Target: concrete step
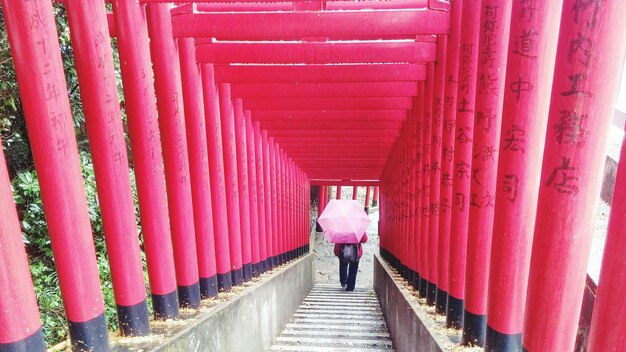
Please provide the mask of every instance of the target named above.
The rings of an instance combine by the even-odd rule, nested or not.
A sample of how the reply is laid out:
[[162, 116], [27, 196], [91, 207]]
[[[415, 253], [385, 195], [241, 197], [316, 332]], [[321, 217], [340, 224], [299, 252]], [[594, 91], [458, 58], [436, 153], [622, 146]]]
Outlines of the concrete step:
[[318, 284], [313, 289], [281, 333], [276, 339], [269, 351], [295, 351], [354, 352], [393, 351], [392, 342], [377, 297], [372, 289], [359, 288], [353, 292], [346, 292], [337, 285], [322, 285]]

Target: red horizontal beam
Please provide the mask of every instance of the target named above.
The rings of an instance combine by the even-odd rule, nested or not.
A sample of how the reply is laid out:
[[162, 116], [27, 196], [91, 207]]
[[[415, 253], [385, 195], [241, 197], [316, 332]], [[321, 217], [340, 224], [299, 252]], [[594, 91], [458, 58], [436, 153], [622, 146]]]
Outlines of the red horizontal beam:
[[402, 123], [398, 121], [382, 121], [358, 123], [353, 121], [336, 121], [331, 124], [325, 121], [295, 121], [291, 122], [279, 121], [261, 121], [261, 128], [266, 129], [272, 129], [276, 130], [281, 129], [285, 130], [298, 129], [332, 130], [343, 129], [399, 129], [402, 125]]
[[198, 62], [222, 64], [236, 63], [251, 64], [318, 64], [341, 63], [416, 63], [433, 62], [436, 58], [436, 44], [412, 41], [378, 41], [374, 42], [289, 42], [282, 43], [244, 42], [239, 43], [223, 42], [204, 44], [197, 44], [196, 58]]
[[[255, 2], [259, 0], [240, 0], [213, 2], [215, 0], [198, 0], [196, 5], [198, 11], [207, 12], [253, 11], [291, 11], [295, 9], [294, 1], [275, 1]], [[326, 10], [353, 10], [376, 9], [416, 9], [428, 7], [428, 0], [396, 0], [374, 1], [357, 1], [349, 0], [339, 1], [331, 0], [324, 3]], [[166, 0], [142, 0], [145, 2], [156, 2], [161, 1], [166, 2]]]
[[377, 121], [381, 120], [388, 121], [404, 121], [407, 117], [407, 111], [403, 110], [317, 110], [252, 110], [252, 117], [254, 120], [267, 121], [276, 121], [285, 120], [290, 121], [301, 120], [334, 121], [338, 120], [349, 121]]
[[[301, 129], [299, 130], [295, 129], [293, 130], [268, 130], [268, 134], [270, 137], [293, 136], [304, 136], [319, 137], [324, 136], [341, 137], [345, 136], [345, 131], [337, 130], [330, 130], [321, 132], [319, 131], [313, 131], [306, 129]], [[400, 132], [396, 129], [383, 129], [375, 130], [359, 129], [350, 131], [353, 135], [357, 135], [363, 138], [368, 138], [376, 136], [390, 136], [397, 137]]]
[[233, 97], [254, 98], [288, 98], [311, 97], [321, 98], [326, 97], [330, 98], [335, 97], [412, 97], [417, 95], [417, 84], [414, 82], [360, 82], [358, 83], [303, 83], [299, 84], [291, 83], [255, 83], [233, 84], [231, 91]]
[[408, 110], [412, 108], [413, 104], [413, 98], [409, 97], [357, 97], [355, 98], [285, 98], [281, 99], [275, 98], [249, 98], [244, 100], [244, 109], [249, 110]]
[[[292, 145], [305, 145], [317, 141], [320, 143], [327, 143], [338, 140], [338, 145], [353, 144], [365, 145], [361, 136], [353, 136], [347, 135], [340, 138], [333, 136], [321, 136], [317, 137], [311, 136], [293, 136], [275, 137], [275, 139], [281, 146]], [[393, 143], [396, 139], [396, 137], [382, 136], [380, 137], [372, 137], [368, 139], [367, 143]]]
[[310, 179], [309, 181], [311, 185], [336, 186], [336, 185], [345, 186], [379, 186], [379, 180], [364, 180], [366, 179], [360, 180], [339, 180], [317, 179]]
[[215, 67], [215, 76], [217, 81], [231, 83], [274, 83], [337, 82], [382, 82], [405, 81], [417, 81], [425, 79], [425, 64], [363, 64], [361, 65], [219, 65]]
[[180, 14], [173, 17], [173, 31], [175, 37], [186, 37], [227, 38], [237, 40], [256, 40], [299, 39], [307, 37], [333, 37], [369, 35], [374, 34], [392, 36], [413, 36], [427, 34], [447, 34], [449, 30], [449, 12], [425, 9], [417, 10], [396, 10], [374, 11], [366, 10], [350, 11], [262, 12], [224, 13], [206, 13]]

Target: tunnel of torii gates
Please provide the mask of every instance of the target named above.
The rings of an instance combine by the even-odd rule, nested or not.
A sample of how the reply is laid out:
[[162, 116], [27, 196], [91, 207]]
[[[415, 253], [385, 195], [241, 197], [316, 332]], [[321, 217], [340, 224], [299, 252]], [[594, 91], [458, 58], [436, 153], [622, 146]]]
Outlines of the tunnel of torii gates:
[[[128, 128], [139, 201], [143, 240], [155, 319], [177, 318], [179, 307], [198, 307], [201, 301], [309, 251], [309, 186], [320, 185], [323, 200], [329, 186], [380, 186], [380, 253], [456, 328], [463, 329], [463, 343], [483, 345], [490, 351], [573, 351], [593, 230], [594, 205], [599, 193], [609, 129], [625, 47], [623, 22], [626, 17], [626, 2], [619, 0], [510, 0], [454, 1], [428, 0], [212, 2], [173, 5], [157, 0], [114, 0], [109, 14], [103, 0], [65, 0], [94, 166], [121, 335], [146, 335], [150, 328], [124, 135]], [[73, 346], [77, 350], [105, 350], [109, 348], [102, 296], [51, 0], [1, 0]], [[5, 162], [0, 170], [0, 351], [44, 351], [45, 342]], [[626, 351], [626, 166], [619, 164], [606, 247], [588, 344], [591, 351]], [[115, 36], [119, 50], [127, 126], [122, 123], [110, 38]]]

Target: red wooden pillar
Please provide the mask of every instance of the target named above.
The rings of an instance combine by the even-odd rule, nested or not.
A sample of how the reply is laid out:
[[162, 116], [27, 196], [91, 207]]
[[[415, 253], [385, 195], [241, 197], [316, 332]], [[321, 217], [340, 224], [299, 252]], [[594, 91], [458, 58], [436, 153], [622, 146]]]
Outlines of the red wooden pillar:
[[278, 188], [279, 182], [277, 182], [278, 174], [276, 156], [276, 147], [272, 138], [268, 138], [269, 150], [269, 161], [270, 165], [269, 174], [271, 178], [272, 216], [272, 249], [273, 259], [272, 257], [273, 266], [277, 266], [281, 264], [279, 260], [279, 233], [281, 224], [280, 221], [278, 205], [278, 196], [279, 190]]
[[626, 322], [623, 318], [626, 314], [626, 303], [622, 297], [626, 289], [626, 258], [624, 254], [626, 250], [626, 236], [624, 236], [626, 220], [626, 195], [623, 191], [626, 186], [626, 138], [622, 143], [622, 147], [613, 196], [611, 202], [611, 210], [598, 288], [589, 335], [587, 350], [593, 352], [626, 350], [626, 335], [622, 332], [626, 331]]
[[[49, 231], [73, 348], [77, 350], [87, 350], [108, 351], [108, 335], [98, 270], [85, 194], [82, 185], [82, 178], [70, 107], [60, 54], [58, 48], [58, 40], [51, 2], [2, 2], [3, 9], [13, 57], [19, 59], [14, 61], [19, 88], [36, 168], [38, 174], [43, 204]], [[36, 326], [32, 316], [26, 317], [26, 324]], [[23, 332], [16, 336], [24, 342], [28, 335]], [[34, 347], [42, 346], [35, 336]], [[3, 272], [14, 269], [3, 267]], [[15, 345], [11, 343], [11, 349], [19, 347]], [[20, 319], [19, 315], [11, 319]]]
[[372, 207], [374, 207], [378, 206], [379, 198], [379, 186], [373, 186], [374, 188], [372, 200]]
[[440, 209], [441, 169], [442, 136], [443, 128], [443, 106], [446, 62], [447, 40], [447, 36], [439, 35], [437, 41], [437, 59], [434, 70], [431, 137], [431, 158], [429, 171], [430, 179], [430, 186], [429, 190], [430, 198], [428, 252], [429, 252], [428, 265], [430, 283], [428, 292], [430, 299], [433, 304], [437, 304], [438, 274], [438, 254], [439, 228], [440, 218], [439, 213]]
[[465, 313], [464, 336], [467, 343], [483, 346], [485, 341], [487, 314], [487, 295], [491, 246], [491, 237], [493, 228], [497, 172], [497, 167], [504, 88], [511, 8], [512, 0], [484, 0], [481, 7], [480, 44], [478, 48], [478, 79], [476, 97], [476, 115], [474, 133], [470, 206], [465, 293]]
[[251, 236], [250, 240], [251, 250], [252, 276], [257, 277], [261, 274], [261, 265], [260, 238], [263, 232], [259, 220], [259, 210], [260, 198], [258, 192], [258, 183], [257, 170], [258, 162], [256, 158], [256, 142], [254, 138], [254, 133], [250, 110], [244, 111], [247, 148], [248, 174], [249, 204], [251, 231]]
[[186, 131], [183, 114], [182, 89], [180, 74], [180, 63], [175, 40], [173, 38], [169, 4], [151, 4], [147, 6], [148, 28], [151, 38], [150, 44], [155, 78], [155, 84], [165, 170], [165, 174], [168, 196], [167, 196], [172, 234], [179, 301], [180, 306], [196, 308], [200, 305], [200, 293], [197, 254], [196, 249], [191, 186], [189, 179], [189, 162], [186, 139]]
[[[561, 1], [531, 4], [516, 0], [512, 5], [510, 32], [498, 165], [496, 203], [492, 244], [489, 286], [488, 319], [486, 346], [504, 346], [503, 351], [517, 351], [521, 349], [521, 339], [531, 246], [534, 230], [541, 163], [552, 83], [558, 28], [558, 23], [555, 19], [560, 18]], [[526, 35], [530, 35], [528, 45], [521, 42]]]
[[446, 60], [446, 76], [444, 94], [441, 164], [440, 199], [439, 208], [440, 220], [438, 232], [438, 280], [436, 312], [440, 314], [447, 314], [449, 283], [449, 250], [450, 246], [451, 206], [453, 199], [453, 170], [456, 114], [458, 79], [460, 37], [462, 0], [452, 2], [450, 29], [448, 40]]
[[594, 214], [601, 187], [610, 127], [620, 80], [618, 73], [622, 67], [626, 42], [623, 30], [623, 20], [626, 16], [626, 3], [622, 1], [594, 1], [564, 0], [557, 51], [555, 71], [538, 202], [537, 217], [529, 277], [528, 294], [524, 327], [523, 347], [529, 351], [570, 351], [574, 349], [587, 272], [587, 266], [595, 219]]
[[215, 297], [218, 292], [213, 215], [211, 197], [209, 167], [203, 93], [199, 66], [195, 60], [195, 49], [194, 40], [190, 38], [180, 38], [178, 42], [181, 65], [182, 88], [186, 125], [189, 156], [190, 179], [191, 183], [198, 264], [200, 291], [202, 298]]
[[270, 269], [268, 262], [269, 253], [268, 252], [268, 243], [271, 232], [271, 220], [269, 216], [268, 194], [266, 192], [266, 182], [265, 175], [266, 159], [265, 161], [259, 122], [255, 122], [249, 121], [252, 123], [255, 145], [256, 173], [257, 181], [258, 207], [260, 259], [260, 271], [265, 272]]
[[356, 200], [357, 198], [357, 188], [358, 190], [357, 186], [353, 186], [352, 199], [352, 200]]
[[36, 298], [30, 273], [19, 220], [11, 188], [11, 184], [5, 161], [3, 150], [0, 145], [0, 220], [0, 269], [0, 297], [0, 346], [5, 351], [30, 351], [37, 352], [46, 350]]
[[278, 174], [277, 185], [279, 191], [277, 195], [279, 214], [279, 252], [280, 264], [284, 264], [286, 260], [287, 232], [288, 228], [286, 212], [287, 205], [286, 204], [287, 199], [286, 182], [286, 174], [284, 154], [278, 143], [275, 149], [276, 154], [277, 170]]
[[102, 216], [120, 329], [121, 335], [145, 335], [150, 333], [148, 312], [146, 302], [146, 294], [136, 222], [123, 126], [121, 118], [110, 39], [107, 34], [108, 28], [105, 8], [96, 5], [94, 1], [73, 1], [66, 1], [78, 77], [92, 155]]
[[128, 127], [138, 196], [141, 220], [154, 314], [157, 319], [169, 319], [178, 317], [178, 299], [176, 289], [176, 277], [166, 197], [162, 152], [158, 125], [153, 81], [145, 13], [139, 4], [120, 0], [112, 2], [115, 19], [115, 28], [118, 35], [117, 41], [120, 60], [125, 63], [121, 67]]
[[243, 281], [249, 281], [252, 277], [252, 258], [251, 235], [251, 225], [250, 212], [248, 160], [247, 151], [248, 147], [245, 133], [246, 129], [245, 125], [246, 123], [241, 99], [234, 99], [233, 102], [235, 134], [237, 173], [238, 183], [240, 224], [241, 238], [243, 273]]
[[[274, 237], [276, 232], [274, 214], [275, 199], [273, 193], [274, 188], [271, 158], [271, 145], [267, 136], [267, 131], [262, 131], [263, 152], [264, 174], [266, 200], [266, 219], [267, 223], [266, 227], [267, 237], [267, 252], [269, 268], [270, 269], [275, 267]], [[257, 121], [257, 127], [259, 124]]]
[[338, 185], [337, 187], [336, 185], [336, 199], [341, 199], [342, 186]]
[[427, 256], [427, 249], [422, 247], [422, 242], [421, 237], [425, 235], [422, 232], [422, 222], [426, 220], [423, 214], [423, 184], [422, 177], [424, 176], [422, 171], [424, 162], [423, 154], [424, 134], [424, 93], [425, 83], [422, 81], [418, 83], [418, 94], [416, 107], [414, 111], [415, 117], [415, 124], [413, 128], [416, 129], [415, 146], [416, 165], [415, 174], [415, 190], [414, 227], [413, 233], [410, 235], [414, 237], [414, 243], [408, 248], [414, 252], [412, 256], [415, 261], [416, 270], [418, 274], [414, 283], [414, 287], [418, 290], [421, 297], [425, 297], [425, 286], [422, 290], [422, 283], [425, 279], [423, 270], [426, 265]]
[[237, 158], [235, 132], [235, 122], [230, 89], [230, 84], [220, 83], [218, 87], [220, 105], [221, 133], [223, 141], [224, 167], [224, 172], [226, 197], [226, 201], [228, 212], [228, 227], [231, 261], [231, 270], [232, 282], [235, 286], [243, 283], [242, 240], [241, 232], [239, 200], [240, 195], [238, 189]]
[[435, 280], [431, 280], [430, 273], [430, 263], [435, 254], [430, 252], [430, 227], [430, 178], [432, 138], [432, 114], [434, 83], [434, 63], [427, 63], [427, 78], [424, 88], [424, 105], [422, 121], [423, 129], [422, 146], [422, 188], [421, 197], [422, 201], [421, 206], [422, 219], [421, 224], [420, 250], [422, 254], [422, 279], [420, 282], [420, 292], [422, 296], [427, 298], [427, 304], [433, 305], [436, 299], [434, 285]]
[[455, 123], [454, 166], [452, 176], [453, 180], [453, 192], [451, 225], [450, 229], [449, 276], [449, 294], [447, 312], [447, 325], [458, 329], [465, 324], [463, 344], [467, 344], [467, 329], [474, 325], [476, 319], [470, 314], [464, 321], [463, 314], [466, 259], [469, 213], [469, 209], [471, 202], [470, 188], [472, 176], [472, 144], [474, 121], [474, 109], [476, 90], [476, 75], [479, 35], [480, 9], [481, 1], [464, 1], [462, 9], [462, 29], [460, 39], [456, 122]]
[[232, 284], [231, 266], [230, 243], [228, 225], [228, 214], [224, 167], [224, 157], [221, 128], [220, 107], [217, 86], [215, 81], [213, 64], [201, 64], [201, 70], [204, 99], [204, 108], [206, 121], [207, 141], [212, 206], [214, 223], [214, 235], [216, 259], [216, 267], [218, 286], [219, 291], [230, 291]]
[[370, 202], [371, 190], [370, 186], [366, 186], [366, 191], [364, 204], [364, 208], [365, 212], [369, 214]]

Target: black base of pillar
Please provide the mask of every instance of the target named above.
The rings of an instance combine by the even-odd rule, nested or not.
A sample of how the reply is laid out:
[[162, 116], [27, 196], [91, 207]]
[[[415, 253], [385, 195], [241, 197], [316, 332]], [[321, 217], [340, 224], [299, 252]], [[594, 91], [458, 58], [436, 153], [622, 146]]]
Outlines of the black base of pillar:
[[446, 324], [448, 328], [461, 329], [462, 327], [464, 308], [464, 301], [456, 298], [449, 294], [448, 296], [447, 309], [447, 315]]
[[232, 277], [231, 272], [227, 272], [222, 274], [217, 273], [218, 285], [218, 291], [221, 292], [227, 292], [231, 291], [232, 287]]
[[369, 207], [364, 207], [364, 209], [365, 213], [369, 215]]
[[427, 291], [426, 296], [428, 305], [434, 305], [436, 301], [436, 291], [437, 289], [436, 284], [432, 283], [434, 282], [427, 281]]
[[436, 301], [436, 313], [442, 315], [446, 315], [447, 302], [448, 298], [448, 293], [437, 288]]
[[415, 275], [413, 279], [412, 280], [411, 284], [414, 289], [418, 291], [419, 291], [419, 284], [421, 280], [420, 274], [416, 272], [415, 271]]
[[372, 201], [372, 207], [374, 207], [378, 206], [378, 202], [376, 201]]
[[178, 302], [178, 298], [177, 291], [175, 290], [165, 295], [152, 294], [152, 302], [154, 314], [154, 318], [158, 320], [176, 319], [179, 315]]
[[477, 315], [465, 310], [464, 315], [463, 325], [462, 344], [466, 345], [475, 346], [484, 346], [485, 342], [486, 327], [487, 315]]
[[238, 268], [240, 269], [232, 270], [231, 269], [232, 285], [234, 286], [238, 286], [244, 283], [243, 274], [243, 268]]
[[249, 264], [244, 264], [242, 268], [243, 274], [243, 281], [246, 282], [251, 280], [253, 276], [253, 271], [252, 264], [248, 263]]
[[0, 351], [5, 352], [46, 352], [46, 345], [41, 327], [36, 332], [29, 336], [21, 340], [13, 342], [7, 343], [0, 343]]
[[427, 296], [428, 281], [425, 278], [421, 277], [419, 283], [419, 294], [421, 298], [426, 298]]
[[76, 322], [68, 321], [70, 337], [73, 351], [108, 352], [109, 350], [107, 326], [104, 313], [103, 313], [96, 317], [84, 322]]
[[316, 232], [322, 232], [323, 230], [320, 224], [318, 224], [320, 223], [316, 221]]
[[264, 273], [270, 270], [269, 264], [268, 263], [268, 259], [266, 258], [260, 262], [261, 272], [262, 273]]
[[252, 266], [252, 274], [255, 278], [260, 276], [261, 270], [260, 265], [261, 263], [259, 262], [257, 263], [253, 263]]
[[199, 281], [200, 285], [200, 290], [201, 298], [204, 299], [209, 298], [216, 297], [218, 293], [218, 280], [217, 275], [214, 275], [206, 279], [201, 277]]
[[178, 286], [177, 288], [179, 300], [179, 306], [182, 308], [199, 308], [201, 300], [200, 297], [200, 287], [199, 282], [195, 282], [197, 283], [187, 286]]
[[506, 334], [498, 332], [487, 325], [486, 337], [485, 342], [485, 352], [518, 352], [522, 351], [522, 334]]
[[[146, 300], [131, 306], [126, 306], [116, 305], [121, 336], [144, 336], [150, 334], [149, 317]], [[1, 347], [0, 351], [2, 351]]]

